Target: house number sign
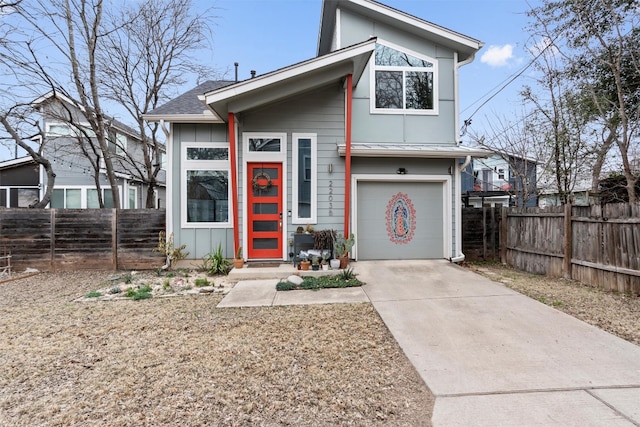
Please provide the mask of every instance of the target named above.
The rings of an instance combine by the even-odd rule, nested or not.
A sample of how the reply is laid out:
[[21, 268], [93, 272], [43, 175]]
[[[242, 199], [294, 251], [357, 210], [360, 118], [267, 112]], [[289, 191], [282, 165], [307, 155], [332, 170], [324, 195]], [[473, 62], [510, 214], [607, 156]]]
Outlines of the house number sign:
[[329, 210], [328, 214], [329, 216], [333, 216], [333, 182], [331, 179], [329, 182], [329, 193], [328, 197], [329, 205]]

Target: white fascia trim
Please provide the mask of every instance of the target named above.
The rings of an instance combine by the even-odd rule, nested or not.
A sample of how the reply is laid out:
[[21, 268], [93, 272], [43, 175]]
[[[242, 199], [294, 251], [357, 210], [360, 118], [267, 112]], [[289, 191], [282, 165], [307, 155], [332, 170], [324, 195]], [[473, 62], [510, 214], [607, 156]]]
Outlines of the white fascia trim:
[[[173, 212], [174, 206], [173, 202], [174, 192], [174, 185], [173, 181], [174, 177], [174, 142], [173, 125], [171, 122], [167, 131], [164, 122], [161, 122], [161, 126], [167, 138], [165, 143], [167, 160], [166, 158], [167, 168], [165, 172], [165, 177], [167, 184], [165, 191], [165, 216], [166, 237], [170, 236], [174, 232], [173, 219], [174, 217]], [[180, 242], [175, 242], [179, 244], [180, 246]]]
[[396, 9], [391, 8], [383, 4], [366, 0], [349, 0], [349, 2], [356, 4], [380, 14], [388, 16], [406, 25], [409, 25], [433, 34], [450, 40], [461, 45], [466, 46], [473, 49], [478, 50], [483, 46], [482, 42], [472, 38], [417, 18]]
[[227, 99], [231, 97], [245, 94], [260, 88], [311, 72], [320, 68], [328, 66], [351, 58], [358, 55], [374, 52], [376, 40], [372, 39], [368, 41], [349, 48], [338, 51], [294, 65], [243, 82], [205, 94], [205, 101], [207, 105]]
[[173, 123], [225, 123], [221, 119], [210, 110], [203, 110], [203, 114], [178, 114], [156, 115], [144, 115], [143, 119], [149, 122], [158, 122], [163, 121]]
[[[292, 220], [292, 224], [317, 224], [317, 189], [318, 183], [317, 176], [318, 168], [317, 145], [317, 134], [313, 133], [292, 133]], [[300, 165], [298, 159], [298, 139], [310, 139], [311, 143], [311, 183], [310, 218], [303, 218], [299, 217], [298, 204], [298, 194], [296, 190], [299, 185], [298, 179], [300, 168], [304, 165]]]
[[358, 188], [357, 185], [359, 181], [413, 182], [436, 183], [442, 183], [443, 211], [443, 259], [449, 259], [453, 250], [452, 245], [452, 232], [453, 226], [451, 197], [452, 187], [452, 179], [450, 175], [409, 175], [371, 174], [354, 174], [351, 178], [352, 191], [350, 204], [352, 213], [351, 217], [351, 229], [356, 237], [356, 241], [352, 253], [354, 259], [358, 260], [358, 241], [357, 220], [358, 216], [357, 195]]
[[[389, 148], [394, 144], [390, 144], [374, 148], [371, 144], [364, 147], [360, 146], [355, 142], [351, 147], [351, 155], [355, 157], [406, 157], [429, 158], [465, 158], [468, 156], [483, 158], [487, 158], [490, 153], [486, 150], [474, 149], [465, 149], [453, 145], [451, 149], [434, 147], [434, 149], [423, 148], [409, 149], [407, 144], [402, 146], [402, 148]], [[338, 145], [338, 153], [341, 157], [346, 155], [346, 145]]]
[[28, 164], [32, 162], [36, 163], [35, 162], [31, 156], [26, 156], [15, 159], [13, 159], [0, 162], [0, 168], [4, 168], [8, 167], [17, 166], [24, 164]]

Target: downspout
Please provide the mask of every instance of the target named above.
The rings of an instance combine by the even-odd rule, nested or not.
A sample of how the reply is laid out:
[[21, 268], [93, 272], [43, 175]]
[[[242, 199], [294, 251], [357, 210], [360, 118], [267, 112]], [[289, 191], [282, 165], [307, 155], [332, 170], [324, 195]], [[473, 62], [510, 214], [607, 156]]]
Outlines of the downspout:
[[348, 74], [346, 81], [346, 112], [345, 135], [345, 143], [346, 147], [345, 160], [345, 184], [344, 217], [344, 235], [347, 239], [349, 235], [350, 210], [351, 190], [351, 143], [352, 121], [352, 99], [353, 95], [352, 82], [352, 74]]
[[[465, 260], [465, 256], [462, 250], [462, 242], [461, 193], [461, 173], [469, 164], [471, 160], [471, 156], [466, 156], [465, 162], [461, 165], [456, 164], [455, 206], [456, 224], [455, 230], [456, 232], [456, 255], [450, 258], [450, 262], [459, 263]], [[458, 53], [454, 51], [454, 92], [455, 106], [454, 121], [455, 141], [458, 146], [461, 144], [458, 133], [460, 128], [459, 123], [459, 68], [472, 62], [475, 57], [475, 53], [471, 55], [465, 61], [458, 61]]]
[[456, 213], [459, 217], [456, 226], [456, 249], [457, 255], [449, 260], [454, 263], [459, 263], [465, 261], [465, 256], [462, 250], [462, 245], [461, 224], [462, 220], [461, 215], [461, 181], [462, 171], [470, 164], [471, 160], [471, 156], [469, 154], [462, 165], [456, 165], [456, 169], [457, 175], [455, 191], [456, 199]]
[[235, 130], [235, 114], [232, 112], [228, 112], [228, 128], [230, 151], [231, 192], [232, 198], [232, 209], [234, 248], [234, 258], [240, 246], [239, 242], [238, 217], [238, 190], [237, 167], [236, 137]]

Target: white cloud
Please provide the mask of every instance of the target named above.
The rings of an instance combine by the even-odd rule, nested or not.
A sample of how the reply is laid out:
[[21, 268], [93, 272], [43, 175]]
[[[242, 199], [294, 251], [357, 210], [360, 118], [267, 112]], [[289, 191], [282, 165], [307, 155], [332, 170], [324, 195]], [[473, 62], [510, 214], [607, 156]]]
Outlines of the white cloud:
[[485, 63], [493, 67], [499, 67], [509, 65], [508, 63], [510, 59], [514, 58], [513, 53], [513, 45], [507, 44], [503, 46], [497, 46], [491, 45], [486, 52], [482, 55], [480, 59], [482, 63]]

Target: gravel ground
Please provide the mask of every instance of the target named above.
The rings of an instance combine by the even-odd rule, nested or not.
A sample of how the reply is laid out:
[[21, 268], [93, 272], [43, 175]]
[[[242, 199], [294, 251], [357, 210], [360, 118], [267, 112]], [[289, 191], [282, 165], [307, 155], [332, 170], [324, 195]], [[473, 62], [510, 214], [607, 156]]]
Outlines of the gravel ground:
[[0, 426], [65, 426], [82, 425], [141, 426], [202, 425], [245, 426], [305, 425], [410, 426], [430, 425], [433, 398], [370, 304], [276, 307], [241, 309], [216, 309], [222, 294], [190, 295], [142, 300], [78, 301], [86, 293], [111, 286], [109, 272], [73, 272], [53, 274], [45, 273], [0, 284]]
[[[215, 309], [223, 294], [213, 293], [134, 301], [127, 299], [105, 301], [83, 298], [90, 291], [111, 289], [115, 284], [111, 272], [71, 272], [54, 274], [44, 273], [0, 284], [0, 425], [29, 426], [117, 425], [121, 426], [198, 425], [249, 426], [301, 425], [410, 426], [429, 425], [434, 399], [369, 303], [239, 309]], [[470, 269], [640, 346], [640, 298], [608, 293], [578, 283], [532, 275], [498, 265], [467, 265]], [[216, 288], [229, 285], [216, 279]], [[180, 280], [171, 278], [172, 287]]]
[[471, 264], [467, 267], [495, 281], [503, 283], [510, 288], [620, 337], [630, 342], [640, 345], [640, 298], [624, 294], [606, 292], [578, 282], [561, 279], [552, 279], [542, 276], [530, 274], [497, 264]]

